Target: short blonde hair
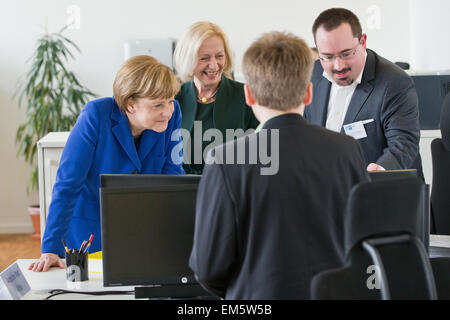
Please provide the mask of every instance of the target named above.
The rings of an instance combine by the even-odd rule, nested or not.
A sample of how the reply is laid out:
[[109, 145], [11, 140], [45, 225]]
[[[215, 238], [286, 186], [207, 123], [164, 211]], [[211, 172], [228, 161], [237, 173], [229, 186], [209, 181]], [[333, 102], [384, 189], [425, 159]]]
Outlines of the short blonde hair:
[[313, 66], [313, 61], [310, 49], [304, 40], [290, 33], [276, 32], [271, 32], [263, 35], [252, 44], [247, 50], [244, 55], [243, 62], [243, 73], [253, 96], [260, 105], [279, 110], [288, 110], [300, 106], [305, 96], [308, 85], [311, 77]]
[[198, 51], [204, 40], [205, 40], [213, 36], [218, 36], [223, 40], [226, 62], [223, 70], [225, 74], [230, 75], [233, 67], [233, 59], [228, 40], [222, 29], [217, 25], [208, 21], [199, 21], [190, 26], [177, 43], [174, 54], [174, 65], [178, 76], [181, 80], [183, 82], [189, 81], [193, 79], [193, 72], [198, 62]]
[[129, 99], [142, 98], [146, 97], [152, 99], [167, 99], [175, 96], [180, 89], [180, 85], [173, 72], [168, 66], [160, 63], [153, 57], [146, 55], [138, 55], [130, 58], [123, 63], [116, 75], [113, 85], [113, 92], [115, 100], [122, 112], [127, 112], [127, 104]]

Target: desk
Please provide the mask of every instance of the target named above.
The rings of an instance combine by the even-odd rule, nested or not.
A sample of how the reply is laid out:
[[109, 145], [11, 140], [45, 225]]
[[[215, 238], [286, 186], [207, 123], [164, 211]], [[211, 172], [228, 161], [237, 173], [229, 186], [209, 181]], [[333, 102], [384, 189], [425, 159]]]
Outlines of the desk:
[[430, 242], [429, 255], [431, 258], [440, 257], [450, 257], [450, 236], [446, 235], [430, 235]]
[[[31, 290], [21, 299], [26, 300], [41, 300], [49, 296], [49, 291], [53, 289], [61, 289], [75, 291], [126, 291], [133, 291], [135, 287], [103, 287], [102, 261], [97, 259], [89, 259], [89, 280], [81, 282], [70, 282], [66, 281], [65, 269], [53, 268], [46, 272], [35, 272], [28, 270], [29, 265], [37, 259], [20, 259], [16, 261], [30, 286]], [[109, 300], [129, 300], [134, 299], [134, 294], [122, 295], [115, 295], [97, 296], [77, 294], [63, 294], [50, 298], [53, 300], [94, 300], [102, 299]]]
[[[61, 289], [77, 291], [133, 291], [135, 286], [117, 287], [103, 287], [102, 261], [97, 259], [89, 259], [89, 280], [82, 282], [66, 282], [65, 269], [56, 268], [52, 268], [47, 272], [35, 272], [28, 270], [28, 266], [36, 259], [20, 259], [16, 261], [32, 290], [21, 299], [26, 300], [41, 300], [45, 298], [49, 295], [49, 291], [53, 289]], [[57, 300], [59, 299], [64, 300], [68, 299], [73, 300], [91, 300], [95, 299], [116, 300], [130, 300], [134, 299], [134, 294], [122, 295], [113, 295], [97, 296], [77, 294], [63, 294], [51, 298]], [[438, 250], [443, 250], [450, 254], [450, 236], [438, 235], [430, 235], [430, 256], [437, 256], [431, 253], [440, 251]]]
[[446, 235], [430, 235], [430, 246], [435, 247], [437, 247], [450, 248], [450, 236]]

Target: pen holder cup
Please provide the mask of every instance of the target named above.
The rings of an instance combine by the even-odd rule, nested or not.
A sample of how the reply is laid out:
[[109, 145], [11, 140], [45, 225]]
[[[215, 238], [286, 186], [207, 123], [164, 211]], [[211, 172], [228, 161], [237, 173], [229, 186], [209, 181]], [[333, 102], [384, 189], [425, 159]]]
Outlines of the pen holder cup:
[[88, 255], [86, 252], [85, 254], [77, 252], [66, 252], [66, 280], [72, 282], [84, 281], [89, 280], [88, 271]]

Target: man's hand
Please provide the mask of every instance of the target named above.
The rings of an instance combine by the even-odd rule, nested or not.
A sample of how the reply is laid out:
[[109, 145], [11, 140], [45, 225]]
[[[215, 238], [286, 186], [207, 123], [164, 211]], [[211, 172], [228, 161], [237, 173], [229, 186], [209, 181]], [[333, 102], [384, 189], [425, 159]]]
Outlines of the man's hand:
[[65, 268], [65, 263], [61, 260], [57, 254], [49, 253], [46, 253], [42, 254], [39, 260], [35, 262], [34, 262], [29, 266], [28, 270], [31, 270], [35, 272], [47, 272], [50, 267], [55, 266], [62, 268]]
[[381, 166], [380, 166], [375, 163], [371, 163], [367, 166], [367, 170], [368, 172], [381, 171], [385, 171], [385, 169]]

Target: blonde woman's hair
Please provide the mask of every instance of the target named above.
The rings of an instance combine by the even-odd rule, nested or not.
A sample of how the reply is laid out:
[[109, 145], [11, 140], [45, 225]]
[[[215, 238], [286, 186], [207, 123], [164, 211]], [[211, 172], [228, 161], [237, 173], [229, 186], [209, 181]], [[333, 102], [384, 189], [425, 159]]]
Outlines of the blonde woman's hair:
[[127, 104], [129, 99], [143, 98], [158, 99], [168, 99], [175, 96], [180, 89], [180, 85], [173, 72], [168, 66], [160, 63], [153, 57], [146, 55], [140, 55], [132, 57], [125, 61], [118, 71], [113, 84], [113, 92], [115, 100], [122, 112], [127, 112]]
[[311, 76], [313, 67], [313, 61], [310, 49], [304, 40], [290, 33], [276, 32], [270, 32], [263, 35], [250, 46], [245, 53], [243, 59], [243, 72], [251, 92], [257, 102], [261, 105], [274, 109], [286, 111], [300, 106], [304, 99]]
[[178, 76], [183, 83], [193, 79], [193, 72], [198, 62], [198, 51], [204, 40], [205, 40], [213, 36], [219, 36], [223, 41], [226, 60], [224, 67], [224, 73], [229, 76], [231, 74], [233, 66], [233, 61], [232, 54], [227, 37], [221, 28], [217, 25], [208, 21], [199, 21], [190, 26], [177, 43], [174, 54], [174, 65]]

